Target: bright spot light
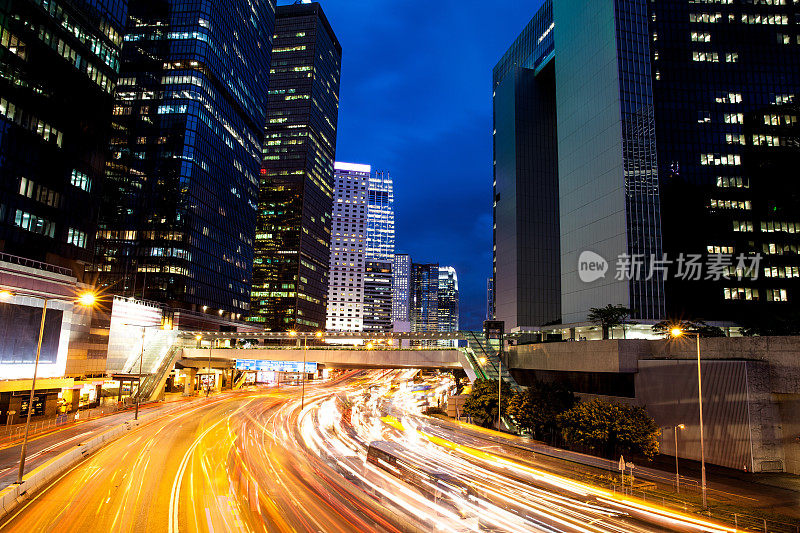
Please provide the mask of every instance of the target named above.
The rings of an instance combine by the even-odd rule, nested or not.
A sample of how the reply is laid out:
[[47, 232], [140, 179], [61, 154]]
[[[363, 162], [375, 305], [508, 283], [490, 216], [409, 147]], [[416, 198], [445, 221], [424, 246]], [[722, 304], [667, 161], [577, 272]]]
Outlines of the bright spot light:
[[680, 424], [679, 426], [678, 424], [678, 428], [683, 430], [684, 428], [685, 430], [685, 426], [684, 424]]
[[674, 337], [680, 337], [683, 333], [683, 332], [680, 328], [676, 327], [671, 329], [671, 335]]
[[77, 300], [79, 304], [86, 306], [91, 306], [95, 304], [97, 299], [96, 295], [91, 292], [84, 292], [78, 296]]
[[294, 330], [290, 330], [289, 333], [289, 335], [293, 337], [297, 335], [297, 332]]
[[13, 297], [13, 293], [7, 290], [4, 290], [0, 291], [0, 299], [5, 300], [7, 300]]
[[324, 334], [320, 331], [317, 331], [315, 334], [315, 335], [317, 338], [321, 338], [323, 335]]
[[482, 357], [478, 360], [481, 366], [485, 365], [487, 363], [487, 359], [486, 357]]

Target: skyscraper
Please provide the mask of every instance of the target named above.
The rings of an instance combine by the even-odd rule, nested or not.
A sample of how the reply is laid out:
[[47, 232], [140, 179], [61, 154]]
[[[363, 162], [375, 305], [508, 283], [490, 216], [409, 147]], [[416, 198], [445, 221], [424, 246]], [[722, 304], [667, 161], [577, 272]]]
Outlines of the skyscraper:
[[260, 184], [251, 320], [273, 330], [305, 329], [314, 330], [325, 327], [329, 275], [333, 181], [341, 58], [341, 47], [320, 5], [316, 3], [278, 6], [270, 79], [267, 127]]
[[[765, 279], [765, 269], [800, 266], [783, 251], [797, 245], [795, 236], [760, 229], [789, 226], [800, 203], [781, 174], [767, 171], [773, 158], [800, 152], [787, 138], [770, 152], [770, 133], [754, 130], [781, 125], [785, 107], [800, 90], [800, 48], [789, 43], [798, 30], [790, 6], [776, 5], [629, 0], [623, 2], [571, 0], [545, 3], [494, 69], [495, 235], [495, 316], [509, 328], [585, 321], [589, 308], [619, 303], [634, 309], [637, 318], [648, 322], [676, 316], [736, 321], [758, 310], [777, 312], [790, 308], [800, 279]], [[687, 275], [687, 262], [706, 267], [699, 276]], [[756, 253], [765, 255], [758, 267]]]
[[334, 187], [333, 230], [330, 257], [330, 281], [327, 302], [327, 312], [326, 329], [337, 331], [362, 331], [364, 327], [364, 316], [365, 288], [364, 284], [367, 241], [366, 236], [368, 187], [371, 170], [369, 165], [335, 162]]
[[411, 331], [411, 311], [412, 265], [410, 256], [407, 254], [395, 254], [392, 265], [392, 319], [394, 331]]
[[273, 0], [237, 0], [190, 6], [171, 1], [134, 0], [130, 2], [120, 82], [115, 93], [114, 130], [107, 170], [107, 186], [98, 234], [98, 269], [103, 283], [111, 292], [139, 296], [194, 310], [207, 309], [237, 317], [249, 311], [256, 207], [266, 105], [274, 11]]
[[394, 256], [395, 242], [395, 233], [393, 183], [389, 171], [376, 170], [370, 177], [368, 201], [367, 256], [371, 259], [391, 262]]
[[455, 332], [459, 330], [459, 293], [457, 273], [454, 267], [448, 266], [440, 266], [438, 269], [438, 285], [437, 289], [438, 309], [438, 331], [443, 332]]
[[422, 264], [412, 263], [411, 273], [411, 309], [412, 331], [422, 333], [439, 332], [439, 301], [438, 297], [439, 277], [439, 265], [435, 263]]
[[37, 1], [5, 3], [0, 9], [0, 67], [3, 73], [0, 83], [0, 251], [71, 268], [82, 282], [84, 267], [92, 263], [100, 199], [114, 91], [120, 66], [119, 59], [127, 9], [126, 1], [105, 1], [61, 0], [56, 4]]
[[392, 331], [392, 263], [388, 261], [381, 261], [368, 259], [365, 263], [364, 282], [363, 330], [369, 332], [378, 332], [387, 333]]

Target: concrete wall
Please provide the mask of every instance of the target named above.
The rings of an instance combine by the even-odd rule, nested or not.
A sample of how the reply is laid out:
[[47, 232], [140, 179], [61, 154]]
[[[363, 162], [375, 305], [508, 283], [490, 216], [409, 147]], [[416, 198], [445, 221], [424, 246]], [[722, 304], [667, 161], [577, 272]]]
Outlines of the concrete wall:
[[[707, 460], [711, 463], [752, 471], [785, 471], [800, 474], [800, 337], [701, 338], [704, 410]], [[609, 374], [635, 373], [635, 403], [644, 406], [660, 426], [687, 425], [679, 436], [678, 452], [681, 457], [699, 459], [699, 418], [698, 414], [696, 348], [693, 338], [670, 340], [618, 340], [548, 343], [511, 347], [508, 365], [513, 369]], [[670, 430], [662, 439], [662, 453], [674, 454], [674, 437]]]

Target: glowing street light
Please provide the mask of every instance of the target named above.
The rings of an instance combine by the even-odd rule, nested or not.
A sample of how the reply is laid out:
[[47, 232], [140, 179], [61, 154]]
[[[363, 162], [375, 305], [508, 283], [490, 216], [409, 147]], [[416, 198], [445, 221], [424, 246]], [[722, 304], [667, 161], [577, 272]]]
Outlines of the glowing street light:
[[673, 338], [677, 338], [688, 335], [694, 335], [696, 339], [697, 365], [698, 396], [699, 402], [699, 421], [700, 437], [701, 459], [701, 477], [702, 499], [703, 510], [707, 509], [707, 492], [704, 447], [704, 432], [703, 415], [702, 392], [701, 363], [699, 332], [688, 332], [678, 327], [673, 327], [670, 331]]

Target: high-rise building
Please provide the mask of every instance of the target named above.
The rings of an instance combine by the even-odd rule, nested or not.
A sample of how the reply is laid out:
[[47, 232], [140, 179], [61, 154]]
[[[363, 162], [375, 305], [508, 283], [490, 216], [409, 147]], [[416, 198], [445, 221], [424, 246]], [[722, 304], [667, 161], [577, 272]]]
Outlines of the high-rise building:
[[336, 331], [363, 331], [364, 325], [365, 284], [364, 286], [367, 240], [367, 210], [366, 206], [371, 169], [370, 165], [336, 162], [334, 176], [334, 192], [333, 223], [330, 258], [330, 280], [327, 299], [327, 312], [326, 329]]
[[387, 333], [392, 331], [392, 263], [388, 261], [382, 261], [367, 259], [365, 263], [364, 282], [363, 330], [369, 332], [378, 332]]
[[438, 331], [443, 332], [457, 332], [459, 329], [459, 293], [457, 273], [454, 267], [448, 266], [440, 266], [438, 270], [438, 282], [437, 293], [438, 305]]
[[411, 287], [412, 263], [409, 254], [395, 254], [392, 263], [392, 315], [393, 329], [396, 331], [411, 331]]
[[176, 1], [130, 1], [120, 79], [115, 94], [114, 119], [115, 124], [107, 170], [107, 184], [97, 241], [97, 267], [103, 284], [110, 292], [168, 303], [172, 306], [238, 318], [249, 310], [258, 187], [275, 7], [272, 0], [235, 0], [206, 4], [182, 4]]
[[776, 159], [800, 154], [800, 148], [776, 131], [797, 117], [786, 110], [800, 92], [800, 48], [791, 42], [798, 29], [791, 6], [723, 3], [686, 3], [675, 0], [546, 1], [494, 69], [494, 122], [495, 314], [509, 328], [586, 321], [589, 308], [621, 303], [635, 310], [636, 319], [653, 321], [676, 316], [736, 321], [756, 310], [778, 312], [793, 307], [793, 292], [800, 288], [800, 279], [765, 277], [764, 273], [800, 267], [800, 262], [783, 251], [799, 245], [793, 233], [761, 229], [793, 225], [799, 203], [782, 173], [768, 171]]
[[334, 186], [333, 168], [335, 156], [338, 101], [342, 49], [320, 5], [315, 3], [278, 6], [270, 78], [267, 125], [260, 185], [251, 320], [277, 331], [296, 329], [315, 330], [325, 327], [331, 238], [331, 220]]
[[486, 316], [486, 320], [494, 320], [494, 279], [490, 276], [487, 280], [487, 299]]
[[120, 50], [127, 12], [127, 2], [123, 0], [59, 0], [59, 3], [37, 1], [4, 3], [0, 10], [0, 67], [3, 73], [0, 84], [0, 251], [69, 268], [83, 281], [84, 268], [92, 263], [113, 103], [113, 94], [120, 67]]
[[392, 261], [394, 256], [395, 242], [395, 231], [393, 185], [392, 179], [388, 171], [375, 170], [369, 179], [367, 246], [367, 257], [380, 261]]
[[411, 313], [412, 331], [422, 333], [439, 332], [439, 300], [438, 296], [439, 278], [439, 265], [435, 263], [422, 264], [412, 263], [411, 274]]

